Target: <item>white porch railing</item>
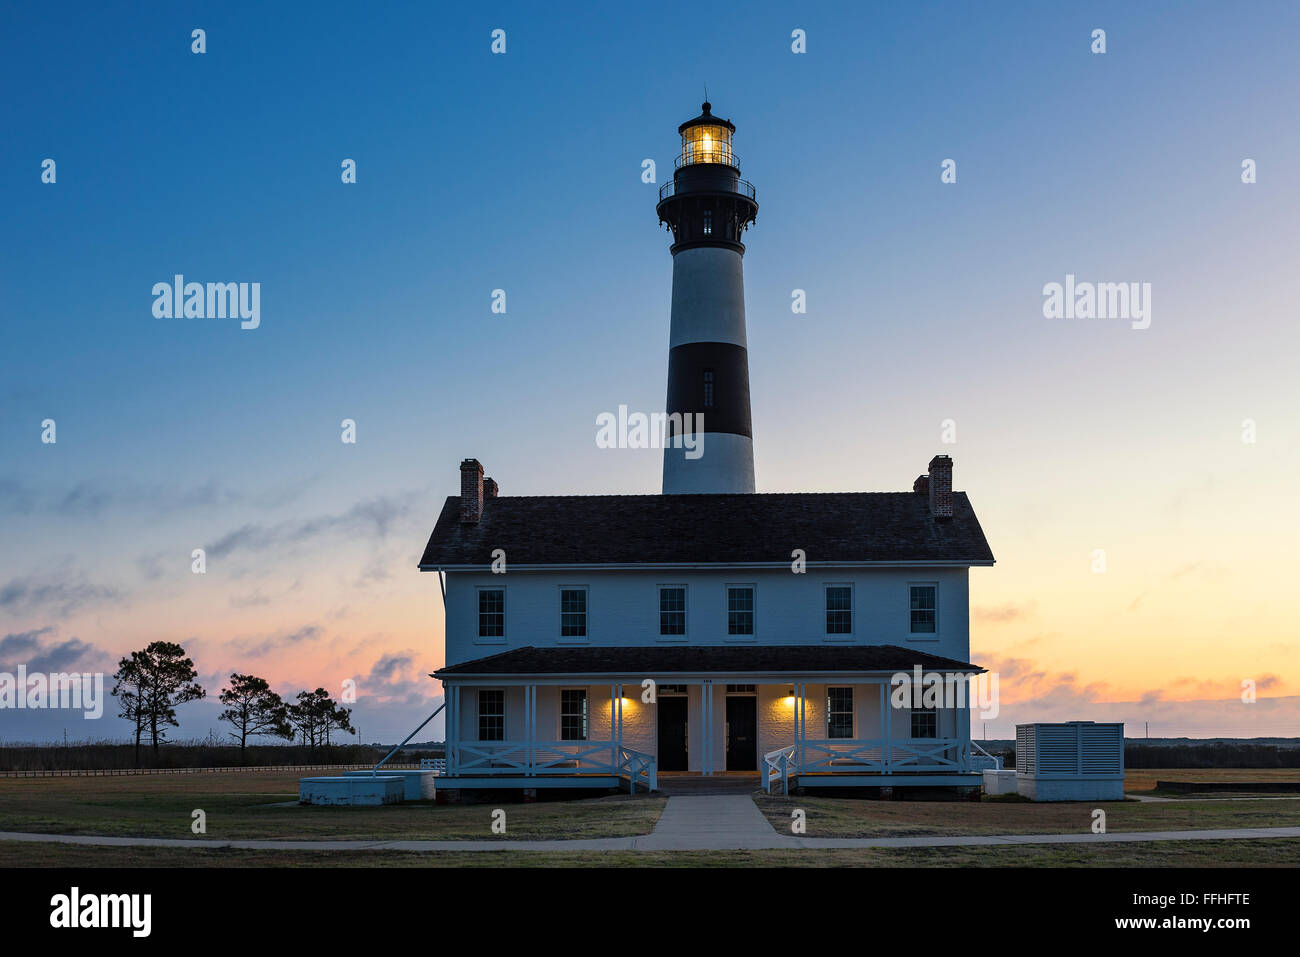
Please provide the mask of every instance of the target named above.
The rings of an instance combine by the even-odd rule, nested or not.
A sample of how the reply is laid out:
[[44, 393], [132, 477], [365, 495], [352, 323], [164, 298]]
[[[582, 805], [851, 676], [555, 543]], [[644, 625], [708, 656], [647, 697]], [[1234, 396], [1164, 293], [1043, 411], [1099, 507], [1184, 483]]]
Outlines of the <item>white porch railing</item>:
[[1001, 757], [992, 755], [976, 742], [972, 740], [971, 744], [972, 750], [970, 757], [971, 768], [975, 770], [1003, 770], [1003, 761]]
[[936, 739], [879, 739], [861, 740], [839, 739], [806, 739], [764, 755], [764, 787], [770, 793], [774, 783], [779, 783], [783, 793], [788, 793], [790, 777], [799, 774], [810, 773], [881, 774], [924, 772], [958, 772], [971, 770], [970, 741], [958, 738]]
[[480, 742], [447, 744], [447, 774], [453, 776], [499, 775], [508, 776], [537, 776], [595, 774], [610, 774], [627, 778], [632, 792], [640, 782], [649, 790], [657, 789], [657, 763], [655, 757], [623, 746], [611, 741], [565, 741], [561, 742]]

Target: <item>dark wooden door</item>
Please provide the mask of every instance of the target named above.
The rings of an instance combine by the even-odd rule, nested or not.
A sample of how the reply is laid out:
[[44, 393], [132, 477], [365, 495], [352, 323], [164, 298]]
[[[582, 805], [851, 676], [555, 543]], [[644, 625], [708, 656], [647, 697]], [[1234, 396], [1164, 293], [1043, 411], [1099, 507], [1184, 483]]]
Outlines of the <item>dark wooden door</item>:
[[757, 770], [756, 711], [756, 696], [742, 696], [726, 698], [726, 739], [727, 743], [726, 758], [726, 771], [750, 771]]
[[687, 698], [683, 696], [660, 696], [658, 700], [657, 708], [658, 718], [658, 771], [688, 771], [687, 726]]

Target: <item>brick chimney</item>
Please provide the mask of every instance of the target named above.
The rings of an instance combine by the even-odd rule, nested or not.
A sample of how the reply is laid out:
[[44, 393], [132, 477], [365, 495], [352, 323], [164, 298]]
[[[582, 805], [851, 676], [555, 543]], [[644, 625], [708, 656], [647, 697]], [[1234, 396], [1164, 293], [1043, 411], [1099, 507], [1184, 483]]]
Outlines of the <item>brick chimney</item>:
[[953, 461], [948, 455], [937, 455], [929, 462], [928, 490], [931, 511], [936, 519], [947, 520], [953, 517], [952, 475], [953, 469]]
[[929, 490], [929, 480], [928, 475], [921, 475], [914, 481], [913, 492], [928, 498]]
[[483, 479], [483, 491], [485, 500], [497, 498], [500, 489], [494, 479], [489, 477]]
[[462, 524], [475, 524], [479, 522], [483, 506], [484, 491], [483, 466], [475, 459], [469, 458], [462, 461], [461, 466], [460, 520]]

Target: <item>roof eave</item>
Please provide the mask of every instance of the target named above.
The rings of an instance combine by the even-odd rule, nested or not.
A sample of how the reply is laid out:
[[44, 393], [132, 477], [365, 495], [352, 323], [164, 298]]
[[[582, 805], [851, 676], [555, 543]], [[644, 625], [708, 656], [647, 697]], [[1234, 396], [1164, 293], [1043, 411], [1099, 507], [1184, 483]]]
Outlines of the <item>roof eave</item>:
[[[717, 562], [665, 563], [657, 562], [635, 563], [553, 563], [542, 564], [511, 563], [511, 568], [537, 571], [589, 569], [600, 570], [765, 568], [784, 568], [790, 565], [789, 561], [768, 562]], [[971, 567], [975, 566], [992, 567], [996, 559], [951, 559], [947, 560], [917, 559], [911, 560], [868, 561], [808, 561], [804, 563], [807, 567], [823, 568], [840, 567]], [[487, 571], [492, 569], [492, 563], [472, 564], [421, 563], [417, 566], [420, 571]]]

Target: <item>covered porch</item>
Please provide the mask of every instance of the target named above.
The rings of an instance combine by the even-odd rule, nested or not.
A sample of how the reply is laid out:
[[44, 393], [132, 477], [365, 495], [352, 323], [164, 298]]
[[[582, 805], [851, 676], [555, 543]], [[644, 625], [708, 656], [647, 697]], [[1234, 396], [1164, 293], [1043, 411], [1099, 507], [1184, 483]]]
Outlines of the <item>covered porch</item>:
[[977, 787], [987, 762], [970, 740], [968, 707], [898, 707], [890, 693], [891, 679], [914, 664], [951, 666], [942, 674], [964, 682], [978, 667], [890, 646], [866, 648], [798, 648], [550, 649], [546, 652], [585, 652], [560, 656], [590, 666], [598, 657], [612, 667], [628, 652], [660, 652], [660, 665], [726, 657], [737, 663], [775, 650], [798, 664], [832, 650], [841, 668], [880, 662], [901, 667], [869, 671], [694, 671], [649, 669], [617, 673], [517, 674], [507, 668], [542, 665], [527, 648], [440, 671], [447, 697], [447, 788], [624, 787], [631, 791], [657, 789], [660, 773], [753, 774], [755, 786], [785, 792], [794, 787]]

